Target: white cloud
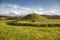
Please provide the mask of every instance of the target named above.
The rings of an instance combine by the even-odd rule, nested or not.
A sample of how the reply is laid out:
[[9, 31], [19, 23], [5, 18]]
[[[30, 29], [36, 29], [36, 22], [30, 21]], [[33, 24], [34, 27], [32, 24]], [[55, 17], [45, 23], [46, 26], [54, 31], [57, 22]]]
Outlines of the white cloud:
[[1, 4], [0, 7], [0, 15], [18, 15], [23, 16], [31, 13], [34, 12], [38, 14], [42, 14], [49, 15], [56, 15], [54, 14], [60, 15], [60, 11], [59, 7], [55, 6], [57, 7], [54, 7], [47, 11], [46, 9], [42, 8], [33, 8], [25, 7], [15, 4]]
[[[17, 15], [25, 15], [31, 12], [31, 9], [30, 8], [23, 7], [15, 4], [2, 4], [2, 5], [0, 5], [0, 14], [4, 14], [5, 15], [7, 12], [8, 14], [12, 12], [13, 13]], [[3, 12], [2, 10], [4, 10]], [[5, 11], [8, 11], [8, 12]], [[8, 12], [9, 12], [9, 13]]]
[[58, 6], [54, 6], [54, 7], [50, 9], [50, 13], [54, 15], [60, 15], [60, 7]]

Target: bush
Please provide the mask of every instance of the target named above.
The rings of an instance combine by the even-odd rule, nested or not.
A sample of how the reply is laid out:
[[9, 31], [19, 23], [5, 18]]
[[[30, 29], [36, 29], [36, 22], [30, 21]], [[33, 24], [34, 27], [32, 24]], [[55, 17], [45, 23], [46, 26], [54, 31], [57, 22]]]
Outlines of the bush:
[[7, 22], [8, 25], [20, 26], [29, 26], [40, 27], [60, 27], [60, 24], [39, 24], [27, 23], [21, 23], [11, 22]]
[[48, 27], [53, 27], [53, 24], [48, 24], [47, 23]]

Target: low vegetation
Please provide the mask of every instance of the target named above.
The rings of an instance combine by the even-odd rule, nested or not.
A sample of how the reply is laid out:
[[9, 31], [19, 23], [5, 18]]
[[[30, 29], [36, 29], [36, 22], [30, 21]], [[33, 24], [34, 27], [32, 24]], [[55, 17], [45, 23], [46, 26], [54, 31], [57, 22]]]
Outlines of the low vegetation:
[[60, 40], [60, 28], [58, 27], [44, 27], [46, 28], [42, 27], [37, 27], [25, 26], [16, 26], [8, 25], [7, 26], [6, 21], [2, 21], [2, 23], [0, 20], [0, 40]]
[[32, 22], [21, 22], [11, 21], [6, 23], [9, 25], [18, 26], [30, 26], [34, 27], [32, 26], [37, 27], [60, 27], [60, 24], [58, 23], [54, 23], [54, 25], [52, 21], [52, 23], [44, 23]]
[[44, 17], [40, 16], [36, 14], [31, 14], [26, 16], [21, 19], [17, 18], [19, 19], [15, 18], [15, 20], [3, 20], [5, 19], [1, 20], [0, 21], [0, 40], [60, 40], [60, 19], [47, 19]]

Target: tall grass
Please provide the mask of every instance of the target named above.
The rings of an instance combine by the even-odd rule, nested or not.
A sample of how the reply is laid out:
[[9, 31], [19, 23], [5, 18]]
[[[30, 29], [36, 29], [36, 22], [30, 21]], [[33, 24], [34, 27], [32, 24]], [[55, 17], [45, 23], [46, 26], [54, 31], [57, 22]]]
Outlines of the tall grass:
[[60, 40], [60, 28], [58, 27], [54, 27], [56, 28], [52, 27], [48, 28], [50, 27], [47, 28], [46, 26], [46, 28], [38, 27], [24, 26], [18, 26], [6, 25], [5, 21], [3, 21], [1, 22], [0, 20], [0, 40]]

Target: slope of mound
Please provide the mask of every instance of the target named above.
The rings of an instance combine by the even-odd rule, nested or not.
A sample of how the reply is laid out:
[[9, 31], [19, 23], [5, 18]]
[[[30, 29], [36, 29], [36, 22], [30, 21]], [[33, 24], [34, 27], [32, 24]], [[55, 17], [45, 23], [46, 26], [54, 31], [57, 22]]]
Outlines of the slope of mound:
[[41, 21], [46, 19], [46, 18], [40, 15], [33, 13], [35, 14], [30, 14], [24, 17], [23, 16], [23, 20], [32, 20]]

